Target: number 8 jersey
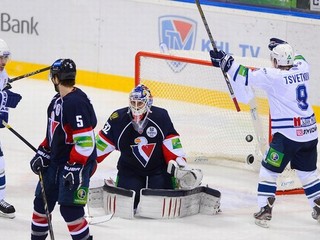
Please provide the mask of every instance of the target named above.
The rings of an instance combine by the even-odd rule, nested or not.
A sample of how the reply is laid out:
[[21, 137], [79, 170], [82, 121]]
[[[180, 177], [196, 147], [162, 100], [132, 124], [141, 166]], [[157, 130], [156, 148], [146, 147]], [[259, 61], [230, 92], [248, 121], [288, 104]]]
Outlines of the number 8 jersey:
[[313, 140], [318, 137], [316, 119], [308, 97], [309, 89], [309, 65], [301, 55], [295, 55], [294, 64], [289, 70], [283, 70], [275, 68], [262, 68], [253, 70], [234, 62], [228, 73], [231, 77], [232, 84], [244, 84], [262, 89], [267, 93], [270, 106], [271, 126], [272, 134], [278, 132], [290, 139], [299, 142], [305, 142]]

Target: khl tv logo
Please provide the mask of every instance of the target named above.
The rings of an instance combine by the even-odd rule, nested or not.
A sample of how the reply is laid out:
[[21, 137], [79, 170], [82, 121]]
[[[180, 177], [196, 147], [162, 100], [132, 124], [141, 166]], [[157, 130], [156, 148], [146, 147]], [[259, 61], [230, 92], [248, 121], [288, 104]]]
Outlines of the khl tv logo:
[[[177, 50], [193, 50], [195, 45], [197, 25], [196, 21], [192, 20], [193, 19], [177, 16], [170, 15], [164, 16], [159, 17], [159, 38], [160, 48], [163, 53], [168, 54], [170, 49]], [[174, 72], [180, 72], [186, 65], [186, 63], [171, 61], [166, 61]]]

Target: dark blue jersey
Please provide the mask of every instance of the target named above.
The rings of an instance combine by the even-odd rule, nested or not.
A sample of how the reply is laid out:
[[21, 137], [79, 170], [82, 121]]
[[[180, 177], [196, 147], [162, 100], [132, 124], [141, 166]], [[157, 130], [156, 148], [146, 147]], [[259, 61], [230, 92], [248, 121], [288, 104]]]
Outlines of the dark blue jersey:
[[96, 154], [94, 130], [97, 123], [96, 116], [92, 105], [86, 94], [78, 88], [74, 88], [74, 90], [62, 98], [61, 98], [60, 94], [56, 94], [53, 98], [48, 108], [47, 113], [48, 121], [46, 138], [42, 145], [50, 149], [51, 153], [51, 161], [57, 165], [64, 164], [68, 161], [71, 163], [76, 163], [85, 164], [86, 162], [96, 160]]
[[146, 120], [146, 124], [142, 132], [136, 131], [133, 124], [130, 113], [126, 107], [113, 112], [104, 126], [104, 127], [99, 133], [96, 139], [97, 143], [98, 161], [101, 161], [114, 150], [120, 151], [120, 157], [118, 163], [118, 169], [125, 168], [130, 168], [138, 174], [144, 176], [150, 175], [166, 168], [168, 161], [174, 159], [178, 156], [184, 157], [184, 153], [180, 142], [179, 135], [175, 129], [171, 120], [166, 110], [158, 107], [152, 106], [151, 111], [147, 116]]

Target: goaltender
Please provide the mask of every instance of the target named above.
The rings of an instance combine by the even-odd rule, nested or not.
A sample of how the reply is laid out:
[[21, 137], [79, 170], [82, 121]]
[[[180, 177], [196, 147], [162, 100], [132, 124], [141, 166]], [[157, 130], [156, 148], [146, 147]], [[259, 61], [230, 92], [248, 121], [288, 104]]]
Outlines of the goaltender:
[[[96, 137], [97, 149], [97, 160], [99, 163], [113, 151], [117, 149], [120, 153], [117, 165], [118, 171], [115, 186], [122, 189], [133, 190], [134, 194], [134, 203], [133, 207], [136, 211], [142, 194], [143, 196], [143, 189], [161, 189], [165, 191], [153, 193], [157, 195], [165, 193], [175, 194], [180, 191], [166, 191], [176, 189], [184, 189], [189, 190], [199, 187], [203, 176], [200, 169], [193, 169], [188, 166], [178, 132], [176, 131], [167, 111], [159, 107], [153, 106], [153, 98], [149, 89], [145, 85], [139, 84], [129, 93], [129, 107], [125, 107], [114, 111]], [[198, 192], [204, 191], [201, 188]]]

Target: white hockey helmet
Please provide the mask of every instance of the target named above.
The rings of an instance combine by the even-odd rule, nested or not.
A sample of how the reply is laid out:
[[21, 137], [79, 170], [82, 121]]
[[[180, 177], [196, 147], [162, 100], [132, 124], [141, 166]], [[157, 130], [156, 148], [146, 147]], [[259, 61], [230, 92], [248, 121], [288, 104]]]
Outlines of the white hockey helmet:
[[5, 57], [9, 58], [10, 54], [10, 52], [9, 48], [7, 44], [4, 40], [0, 39], [0, 57]]
[[280, 44], [275, 47], [274, 47], [270, 53], [271, 61], [274, 62], [275, 62], [275, 67], [284, 66], [291, 66], [293, 65], [294, 57], [294, 51], [292, 47], [288, 44]]

